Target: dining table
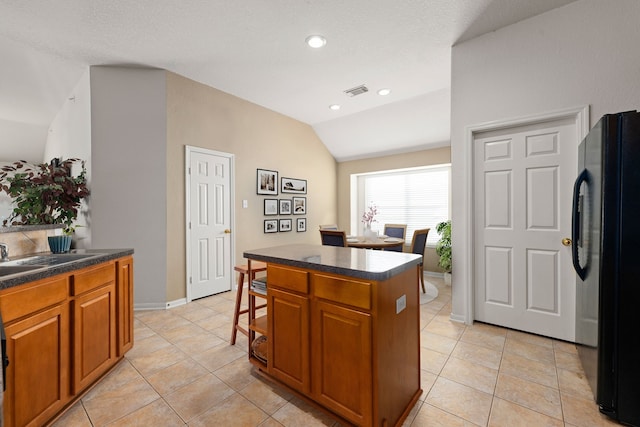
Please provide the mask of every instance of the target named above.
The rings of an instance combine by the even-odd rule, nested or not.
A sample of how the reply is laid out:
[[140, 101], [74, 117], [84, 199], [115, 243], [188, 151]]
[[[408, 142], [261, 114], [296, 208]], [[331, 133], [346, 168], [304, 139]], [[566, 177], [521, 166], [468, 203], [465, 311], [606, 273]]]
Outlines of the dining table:
[[376, 249], [380, 249], [384, 250], [392, 247], [403, 246], [406, 240], [400, 238], [396, 238], [385, 236], [370, 237], [360, 236], [347, 236], [347, 246], [353, 248]]

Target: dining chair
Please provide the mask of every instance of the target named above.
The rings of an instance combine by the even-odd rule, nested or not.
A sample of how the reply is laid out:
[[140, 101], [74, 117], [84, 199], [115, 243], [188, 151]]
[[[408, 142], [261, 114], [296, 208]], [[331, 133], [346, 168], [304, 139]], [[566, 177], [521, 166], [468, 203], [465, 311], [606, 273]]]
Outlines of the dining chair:
[[347, 245], [346, 235], [344, 231], [332, 230], [320, 230], [322, 245], [335, 246], [346, 247]]
[[[406, 240], [406, 232], [407, 224], [385, 224], [383, 234], [389, 237], [398, 238], [402, 238], [400, 239]], [[403, 245], [398, 245], [384, 250], [403, 252]]]
[[319, 225], [319, 229], [322, 230], [338, 230], [338, 228], [337, 224], [326, 224], [324, 225]]
[[424, 281], [424, 252], [425, 250], [427, 237], [430, 230], [430, 227], [425, 229], [415, 230], [413, 235], [411, 249], [411, 253], [421, 255], [422, 259], [421, 263], [419, 265], [419, 273], [421, 286], [424, 294], [426, 291]]

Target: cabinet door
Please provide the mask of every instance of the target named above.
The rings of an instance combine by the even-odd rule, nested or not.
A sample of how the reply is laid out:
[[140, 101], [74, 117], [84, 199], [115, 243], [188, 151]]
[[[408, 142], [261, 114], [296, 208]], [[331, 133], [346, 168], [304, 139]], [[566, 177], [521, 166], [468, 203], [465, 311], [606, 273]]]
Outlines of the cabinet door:
[[309, 319], [309, 298], [275, 289], [268, 289], [268, 359], [267, 370], [273, 376], [296, 390], [308, 394], [310, 390]]
[[6, 426], [43, 425], [62, 408], [69, 398], [69, 307], [66, 303], [51, 308], [12, 324], [6, 326], [7, 354], [10, 362], [7, 368], [7, 379], [4, 412]]
[[116, 359], [115, 281], [95, 290], [79, 296], [73, 302], [74, 325], [73, 330], [74, 353], [73, 388], [72, 393], [77, 393], [90, 384], [113, 365]]
[[118, 319], [117, 356], [119, 357], [132, 348], [134, 339], [133, 332], [133, 323], [134, 319], [133, 308], [133, 257], [126, 257], [116, 261], [117, 275], [117, 321]]
[[369, 314], [350, 309], [320, 300], [314, 300], [312, 308], [312, 356], [313, 388], [312, 393], [314, 400], [357, 425], [372, 425], [372, 345], [371, 318]]

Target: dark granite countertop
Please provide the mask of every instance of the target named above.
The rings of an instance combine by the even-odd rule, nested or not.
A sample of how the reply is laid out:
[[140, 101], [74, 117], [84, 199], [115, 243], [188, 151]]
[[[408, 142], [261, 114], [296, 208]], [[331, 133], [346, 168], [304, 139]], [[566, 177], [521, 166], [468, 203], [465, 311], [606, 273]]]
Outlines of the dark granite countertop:
[[420, 264], [422, 257], [418, 255], [407, 253], [317, 245], [298, 244], [297, 244], [244, 251], [243, 256], [248, 259], [297, 267], [369, 280], [384, 281], [408, 269]]
[[[77, 249], [69, 252], [68, 254], [82, 254], [91, 255], [89, 257], [58, 265], [48, 266], [25, 272], [4, 276], [0, 276], [0, 289], [5, 289], [44, 278], [102, 263], [129, 255], [134, 253], [134, 249]], [[50, 251], [41, 253], [36, 253], [19, 257], [13, 257], [10, 259], [11, 265], [22, 260], [36, 256], [44, 256], [51, 255]], [[3, 264], [0, 261], [0, 268]]]

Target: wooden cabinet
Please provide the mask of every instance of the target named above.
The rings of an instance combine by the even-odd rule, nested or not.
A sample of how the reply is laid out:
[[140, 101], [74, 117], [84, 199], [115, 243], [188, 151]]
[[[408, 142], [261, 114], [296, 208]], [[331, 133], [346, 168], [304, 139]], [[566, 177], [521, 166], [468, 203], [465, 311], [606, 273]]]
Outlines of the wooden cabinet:
[[133, 257], [129, 256], [120, 259], [116, 261], [117, 282], [116, 281], [117, 321], [118, 326], [117, 335], [117, 357], [122, 356], [133, 347], [134, 340], [133, 329], [134, 331], [133, 319], [134, 321], [133, 305], [134, 296], [133, 289]]
[[266, 369], [261, 368], [266, 374], [327, 409], [347, 422], [361, 426], [401, 424], [421, 393], [420, 385], [418, 286], [418, 269], [411, 268], [384, 281], [370, 281], [334, 274], [268, 263], [267, 268], [267, 315], [268, 359]]
[[357, 425], [371, 425], [372, 411], [372, 356], [371, 315], [317, 299], [312, 306], [312, 356], [313, 388], [312, 395], [314, 400]]
[[5, 403], [5, 426], [42, 425], [64, 407], [69, 397], [69, 315], [68, 304], [64, 302], [21, 320], [8, 324], [5, 329], [7, 340], [7, 355], [10, 361], [7, 371], [7, 387], [4, 397]]
[[72, 301], [73, 323], [72, 337], [73, 341], [73, 370], [72, 393], [76, 394], [92, 383], [109, 369], [116, 362], [116, 314], [115, 263], [110, 262], [103, 265], [87, 269], [72, 276], [72, 294], [77, 297]]
[[[132, 269], [132, 258], [128, 257], [17, 286], [0, 291], [0, 308], [5, 326], [8, 360], [6, 390], [4, 396], [4, 420], [7, 427], [45, 425], [119, 361], [126, 348], [123, 344], [121, 354], [117, 353], [116, 339], [122, 322], [132, 326], [133, 318], [132, 297], [120, 299], [116, 286], [122, 284], [117, 273]], [[123, 288], [132, 293], [133, 280], [130, 276]], [[117, 316], [116, 307], [122, 307], [121, 316]], [[131, 330], [129, 342], [134, 342]], [[117, 270], [118, 265], [127, 266]]]
[[282, 291], [277, 289], [269, 289], [267, 302], [268, 324], [268, 372], [281, 381], [295, 389], [306, 393], [310, 393], [309, 314], [309, 298], [289, 292]]
[[309, 273], [303, 270], [269, 264], [267, 268], [267, 307], [268, 349], [268, 373], [299, 392], [310, 393], [310, 339]]

